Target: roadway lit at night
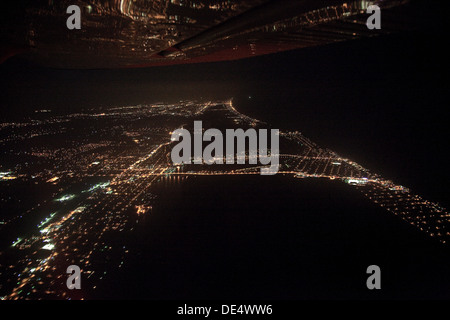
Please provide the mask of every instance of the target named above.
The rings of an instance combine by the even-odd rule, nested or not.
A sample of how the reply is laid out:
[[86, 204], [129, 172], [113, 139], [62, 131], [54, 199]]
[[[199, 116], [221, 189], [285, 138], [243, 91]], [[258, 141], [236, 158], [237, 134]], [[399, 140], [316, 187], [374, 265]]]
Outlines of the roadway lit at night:
[[[65, 115], [53, 115], [49, 111], [43, 119], [25, 122], [3, 123], [0, 128], [2, 132], [0, 144], [11, 146], [0, 169], [0, 184], [12, 190], [24, 188], [25, 192], [41, 189], [41, 194], [33, 201], [29, 201], [0, 221], [0, 230], [9, 232], [11, 240], [1, 255], [11, 257], [7, 265], [2, 265], [0, 271], [4, 285], [0, 292], [3, 299], [68, 298], [67, 291], [61, 289], [66, 279], [64, 265], [77, 264], [92, 282], [94, 291], [108, 277], [109, 268], [121, 268], [127, 260], [128, 248], [120, 244], [121, 234], [131, 234], [144, 216], [151, 214], [155, 198], [149, 190], [158, 181], [170, 180], [178, 183], [192, 176], [237, 175], [259, 175], [260, 165], [241, 164], [225, 165], [172, 165], [170, 153], [175, 142], [170, 139], [172, 130], [192, 124], [194, 119], [207, 119], [218, 128], [264, 128], [267, 124], [239, 113], [231, 100], [202, 102], [182, 101], [176, 104], [163, 103], [109, 108], [100, 112], [89, 112]], [[278, 174], [300, 179], [320, 178], [340, 181], [350, 188], [357, 188], [371, 201], [442, 242], [448, 242], [450, 214], [437, 204], [426, 200], [409, 189], [371, 172], [358, 164], [327, 149], [321, 148], [298, 132], [280, 131], [280, 165]], [[50, 137], [56, 137], [66, 135], [65, 145], [58, 142], [48, 143]], [[23, 224], [34, 225], [25, 231], [14, 228]], [[24, 146], [24, 142], [31, 142], [30, 147]], [[5, 195], [2, 202], [9, 203]], [[107, 259], [108, 268], [104, 268]]]

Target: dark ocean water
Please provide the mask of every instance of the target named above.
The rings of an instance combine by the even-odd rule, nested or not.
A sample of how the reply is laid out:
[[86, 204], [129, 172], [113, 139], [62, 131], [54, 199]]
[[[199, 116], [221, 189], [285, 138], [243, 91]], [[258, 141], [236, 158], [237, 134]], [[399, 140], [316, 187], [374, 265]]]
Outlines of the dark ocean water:
[[[179, 183], [161, 183], [153, 190], [160, 196], [153, 210], [139, 225], [129, 240], [130, 253], [122, 269], [110, 275], [99, 287], [98, 291], [91, 293], [93, 298], [182, 299], [422, 299], [450, 298], [449, 248], [424, 235], [395, 216], [372, 204], [357, 190], [337, 181], [293, 178], [279, 175], [271, 177], [251, 176], [238, 177], [226, 176], [191, 178]], [[366, 289], [367, 267], [373, 264], [381, 267], [381, 290]]]

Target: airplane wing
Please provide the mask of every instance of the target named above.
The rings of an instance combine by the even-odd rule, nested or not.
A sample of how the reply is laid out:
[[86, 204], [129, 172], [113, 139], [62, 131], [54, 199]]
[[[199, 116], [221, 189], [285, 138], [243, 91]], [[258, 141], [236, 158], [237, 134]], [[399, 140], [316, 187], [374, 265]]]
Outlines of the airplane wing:
[[[350, 1], [338, 0], [315, 1], [308, 0], [124, 0], [56, 1], [52, 0], [25, 2], [19, 0], [12, 11], [6, 11], [7, 19], [2, 19], [2, 60], [17, 54], [40, 65], [59, 68], [98, 68], [143, 67], [232, 60], [289, 50], [375, 36], [409, 29], [414, 25], [409, 0]], [[69, 30], [65, 24], [70, 15], [65, 12], [69, 5], [78, 5], [81, 10], [81, 29]], [[366, 23], [369, 16], [367, 7], [374, 4], [382, 10], [382, 29], [368, 29]]]

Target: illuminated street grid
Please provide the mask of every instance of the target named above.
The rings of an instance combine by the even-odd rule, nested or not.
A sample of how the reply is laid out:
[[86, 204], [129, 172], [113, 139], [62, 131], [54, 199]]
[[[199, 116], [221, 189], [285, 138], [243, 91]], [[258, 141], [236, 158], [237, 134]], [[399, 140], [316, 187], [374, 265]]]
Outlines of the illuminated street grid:
[[[36, 120], [0, 124], [0, 141], [2, 153], [0, 172], [0, 187], [2, 191], [0, 230], [3, 236], [0, 257], [0, 296], [5, 299], [84, 298], [84, 290], [69, 291], [65, 287], [67, 265], [76, 264], [93, 287], [88, 290], [95, 290], [114, 268], [122, 268], [130, 251], [120, 239], [132, 232], [144, 216], [151, 214], [155, 196], [148, 190], [153, 183], [164, 180], [179, 181], [193, 175], [237, 175], [260, 174], [260, 165], [172, 165], [170, 152], [175, 142], [171, 142], [171, 133], [175, 128], [192, 126], [194, 120], [201, 120], [205, 123], [213, 123], [215, 128], [266, 128], [266, 124], [238, 112], [230, 100], [214, 102], [181, 101], [175, 104], [158, 104], [108, 108], [100, 112], [91, 110], [81, 113], [66, 115], [55, 115], [49, 110], [36, 110]], [[358, 164], [327, 149], [321, 148], [298, 132], [280, 132], [280, 168], [278, 174], [291, 175], [296, 178], [322, 178], [340, 181], [360, 190], [372, 201], [445, 244], [449, 235], [449, 214], [445, 209], [416, 195], [410, 190], [370, 172]], [[44, 195], [28, 202], [23, 199], [38, 189]], [[22, 198], [13, 197], [17, 190]], [[271, 179], [265, 175], [260, 179]]]

